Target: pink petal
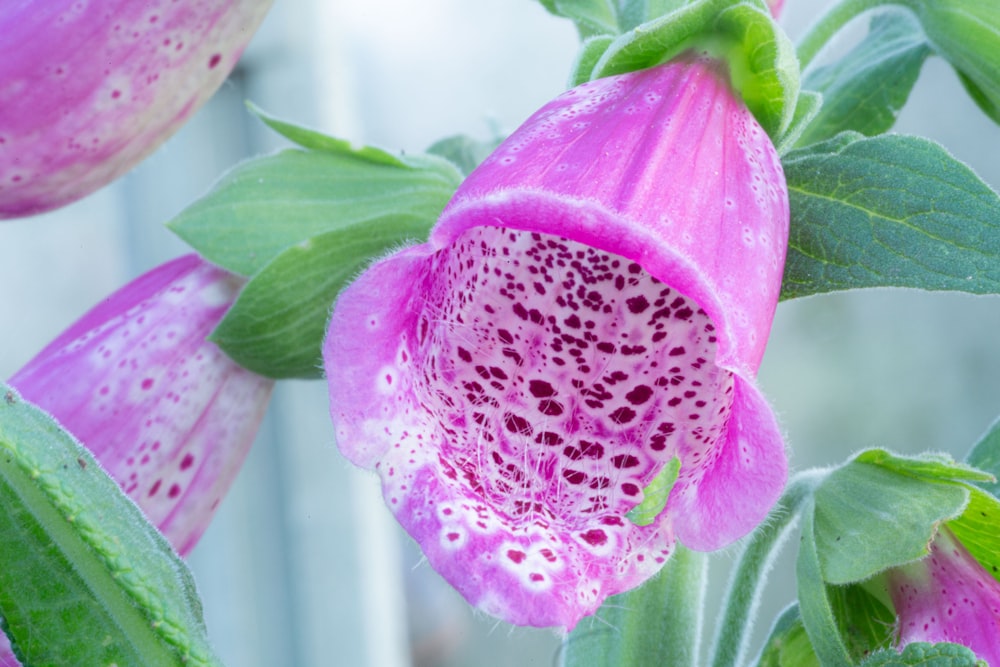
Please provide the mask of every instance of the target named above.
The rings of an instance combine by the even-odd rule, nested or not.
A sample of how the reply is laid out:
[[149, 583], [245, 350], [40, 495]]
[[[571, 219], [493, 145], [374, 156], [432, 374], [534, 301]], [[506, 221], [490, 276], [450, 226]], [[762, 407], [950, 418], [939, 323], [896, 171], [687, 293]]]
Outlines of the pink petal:
[[992, 665], [1000, 665], [1000, 583], [977, 562], [965, 548], [946, 528], [942, 528], [930, 545], [930, 554], [922, 560], [891, 570], [888, 576], [891, 596], [898, 616], [899, 649], [912, 642], [949, 642], [962, 645], [972, 650], [978, 658]]
[[139, 162], [179, 128], [216, 90], [234, 66], [273, 0], [144, 1], [112, 0], [48, 0], [44, 2], [0, 2], [0, 33], [3, 37], [4, 55], [0, 60], [0, 200], [0, 218], [30, 215], [58, 207], [85, 196], [110, 182]]
[[186, 554], [197, 541], [239, 469], [254, 438], [274, 383], [240, 367], [205, 339], [227, 310], [241, 285], [233, 276], [191, 254], [163, 265], [137, 279], [88, 312], [9, 380], [22, 396], [48, 412], [85, 445], [181, 554]]
[[[717, 549], [747, 533], [763, 518], [783, 486], [787, 466], [775, 418], [753, 383], [777, 300], [787, 236], [787, 196], [778, 159], [765, 134], [730, 90], [717, 64], [692, 59], [596, 82], [569, 91], [534, 115], [465, 181], [431, 233], [430, 241], [378, 262], [341, 296], [332, 317], [324, 352], [339, 447], [355, 464], [379, 470], [386, 500], [403, 526], [419, 541], [430, 563], [473, 604], [512, 623], [572, 627], [610, 595], [635, 587], [657, 572], [672, 550], [675, 535], [694, 548]], [[623, 517], [642, 500], [642, 490], [675, 455], [681, 459], [681, 473], [667, 507], [650, 526], [636, 526]]]

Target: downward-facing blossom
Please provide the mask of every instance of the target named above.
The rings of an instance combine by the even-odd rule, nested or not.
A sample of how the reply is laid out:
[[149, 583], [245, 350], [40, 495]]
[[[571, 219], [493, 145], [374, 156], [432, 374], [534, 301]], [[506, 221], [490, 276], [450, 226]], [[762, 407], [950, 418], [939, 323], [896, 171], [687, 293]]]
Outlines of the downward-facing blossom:
[[95, 457], [183, 556], [194, 546], [242, 464], [262, 418], [274, 382], [239, 367], [206, 338], [231, 304], [241, 284], [235, 277], [191, 254], [155, 268], [107, 298], [65, 331], [8, 381], [25, 398], [48, 412], [93, 453]]
[[895, 568], [887, 574], [891, 597], [896, 611], [899, 647], [915, 642], [949, 642], [965, 646], [990, 665], [1000, 665], [1000, 584], [965, 548], [945, 527], [931, 542], [929, 555], [919, 561]]
[[[772, 413], [754, 384], [778, 296], [788, 225], [787, 195], [780, 165], [769, 139], [730, 88], [723, 65], [691, 56], [656, 68], [590, 82], [565, 93], [537, 112], [466, 179], [432, 231], [429, 241], [378, 261], [339, 297], [323, 348], [338, 446], [353, 463], [379, 471], [387, 503], [403, 527], [419, 542], [431, 565], [476, 606], [513, 623], [571, 628], [608, 596], [637, 586], [662, 568], [677, 539], [693, 549], [715, 550], [744, 535], [763, 518], [782, 488], [787, 469], [782, 441]], [[643, 499], [643, 490], [675, 456], [682, 466], [666, 508], [648, 525], [635, 525], [625, 515]]]
[[263, 18], [272, 0], [21, 0], [0, 3], [0, 42], [3, 46], [0, 61], [0, 219], [28, 215], [56, 208], [93, 192], [131, 168], [180, 127], [224, 81]]

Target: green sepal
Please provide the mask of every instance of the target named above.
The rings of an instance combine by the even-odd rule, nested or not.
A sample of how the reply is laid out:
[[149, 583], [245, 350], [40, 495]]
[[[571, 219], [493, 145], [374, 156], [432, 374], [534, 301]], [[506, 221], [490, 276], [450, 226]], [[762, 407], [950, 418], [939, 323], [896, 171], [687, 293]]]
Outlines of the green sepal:
[[584, 40], [572, 69], [569, 84], [571, 88], [591, 80], [591, 76], [597, 63], [613, 42], [615, 37], [609, 35], [596, 35]]
[[665, 507], [672, 489], [678, 477], [681, 464], [680, 459], [675, 456], [669, 461], [643, 490], [643, 500], [626, 514], [625, 518], [637, 525], [644, 526], [651, 524]]
[[823, 95], [817, 92], [803, 89], [800, 92], [791, 123], [775, 144], [776, 150], [780, 156], [792, 149], [820, 111], [823, 104]]
[[815, 491], [815, 539], [825, 583], [842, 585], [865, 580], [893, 566], [917, 560], [929, 553], [927, 546], [940, 523], [959, 517], [969, 504], [970, 490], [967, 482], [983, 479], [984, 473], [939, 455], [906, 457], [875, 449], [861, 453], [845, 464], [831, 471]]
[[44, 412], [22, 400], [15, 390], [0, 383], [0, 561], [0, 615], [17, 656], [27, 665], [220, 665], [208, 642], [195, 585], [189, 570], [166, 541], [104, 471], [88, 451]]
[[298, 378], [317, 379], [323, 376], [321, 346], [330, 312], [339, 292], [369, 264], [372, 257], [378, 257], [406, 243], [425, 238], [432, 222], [420, 217], [398, 214], [367, 221], [362, 231], [349, 228], [325, 232], [286, 249], [251, 278], [209, 338], [239, 364], [262, 375], [276, 379]]
[[978, 661], [972, 651], [960, 645], [944, 643], [935, 644], [921, 643], [910, 643], [900, 652], [891, 648], [876, 651], [861, 663], [860, 667], [987, 667], [983, 661]]
[[924, 62], [931, 51], [918, 21], [909, 12], [893, 9], [872, 17], [867, 36], [834, 64], [808, 70], [802, 84], [804, 88], [821, 93], [826, 103], [798, 141], [801, 146], [828, 139], [843, 131], [853, 131], [872, 136], [888, 131], [895, 123], [897, 116], [907, 100]]
[[833, 291], [869, 287], [909, 287], [933, 290], [954, 290], [980, 294], [1000, 294], [1000, 198], [970, 169], [933, 141], [910, 136], [884, 135], [869, 138], [848, 131], [829, 140], [787, 153], [782, 160], [788, 185], [791, 214], [789, 245], [781, 297], [786, 299]]
[[252, 276], [285, 250], [324, 232], [352, 229], [359, 235], [367, 234], [367, 224], [393, 216], [407, 216], [434, 222], [462, 179], [462, 174], [449, 160], [433, 155], [414, 155], [399, 159], [372, 147], [352, 148], [344, 142], [285, 124], [282, 131], [312, 147], [307, 150], [291, 149], [242, 163], [225, 175], [209, 192], [168, 223], [168, 227], [210, 261], [238, 274]]
[[968, 505], [962, 515], [947, 524], [948, 528], [983, 568], [1000, 582], [1000, 527], [1000, 500], [980, 488], [973, 488], [971, 493]]
[[761, 0], [697, 0], [663, 16], [642, 24], [616, 38], [606, 50], [591, 72], [592, 79], [648, 68], [663, 63], [688, 50], [705, 52], [728, 63], [732, 85], [768, 134], [774, 139], [780, 137], [792, 121], [799, 90], [799, 70], [792, 43], [774, 21], [766, 4]]

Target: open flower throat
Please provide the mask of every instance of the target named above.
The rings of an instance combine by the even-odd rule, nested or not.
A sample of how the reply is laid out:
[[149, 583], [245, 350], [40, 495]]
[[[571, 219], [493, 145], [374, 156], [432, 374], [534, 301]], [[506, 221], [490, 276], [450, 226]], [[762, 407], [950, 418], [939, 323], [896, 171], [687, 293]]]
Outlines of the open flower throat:
[[[693, 550], [714, 551], [745, 535], [764, 518], [785, 483], [787, 469], [780, 429], [754, 381], [777, 300], [787, 237], [788, 203], [780, 163], [766, 135], [729, 87], [724, 65], [688, 55], [670, 64], [582, 84], [545, 105], [463, 181], [426, 241], [376, 262], [338, 297], [323, 349], [338, 447], [353, 463], [379, 472], [384, 497], [399, 522], [419, 544], [431, 566], [479, 609], [515, 624], [572, 628], [610, 596], [636, 587], [658, 572], [678, 541]], [[639, 524], [626, 518], [661, 471], [680, 462], [679, 475], [661, 512], [644, 503]]]
[[626, 259], [553, 236], [486, 227], [468, 229], [454, 245], [438, 252], [431, 272], [435, 278], [417, 331], [416, 364], [424, 369], [416, 391], [435, 423], [445, 475], [476, 495], [512, 527], [543, 525], [556, 518], [590, 545], [607, 543], [609, 531], [622, 531], [621, 517], [642, 499], [642, 490], [673, 455], [696, 463], [716, 441], [728, 415], [732, 392], [731, 376], [714, 365], [715, 328], [698, 306]]

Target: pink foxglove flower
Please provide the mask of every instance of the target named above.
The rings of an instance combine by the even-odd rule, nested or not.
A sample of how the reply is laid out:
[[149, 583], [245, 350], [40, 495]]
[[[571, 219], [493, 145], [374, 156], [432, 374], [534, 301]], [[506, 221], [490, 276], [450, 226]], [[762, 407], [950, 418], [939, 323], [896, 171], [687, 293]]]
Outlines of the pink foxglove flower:
[[206, 338], [230, 306], [241, 284], [237, 278], [191, 254], [163, 265], [143, 275], [96, 306], [37, 355], [8, 381], [25, 398], [48, 412], [85, 446], [183, 556], [195, 545], [243, 462], [263, 416], [273, 382], [238, 366]]
[[[691, 56], [659, 67], [586, 83], [565, 93], [538, 111], [465, 180], [432, 231], [429, 241], [378, 261], [339, 297], [323, 347], [338, 447], [353, 463], [379, 472], [386, 501], [403, 527], [419, 542], [431, 565], [476, 606], [511, 623], [571, 628], [608, 596], [636, 587], [663, 567], [676, 539], [697, 550], [715, 550], [746, 534], [767, 514], [786, 479], [786, 456], [776, 420], [754, 382], [777, 302], [784, 260], [789, 214], [783, 171], [767, 136], [730, 87], [723, 65]], [[666, 507], [649, 525], [635, 525], [625, 515], [644, 498], [644, 489], [675, 456], [682, 466]]]
[[231, 71], [273, 0], [158, 0], [138, 2], [127, 0], [47, 0], [43, 2], [30, 0], [0, 3], [0, 33], [3, 45], [0, 78], [0, 219], [43, 212], [79, 199], [112, 181], [144, 158], [184, 123], [215, 91]]
[[919, 561], [895, 568], [888, 573], [889, 589], [897, 615], [899, 649], [913, 642], [949, 642], [965, 646], [990, 665], [1000, 665], [1000, 583], [984, 569], [947, 528], [943, 528], [931, 543], [929, 555]]

